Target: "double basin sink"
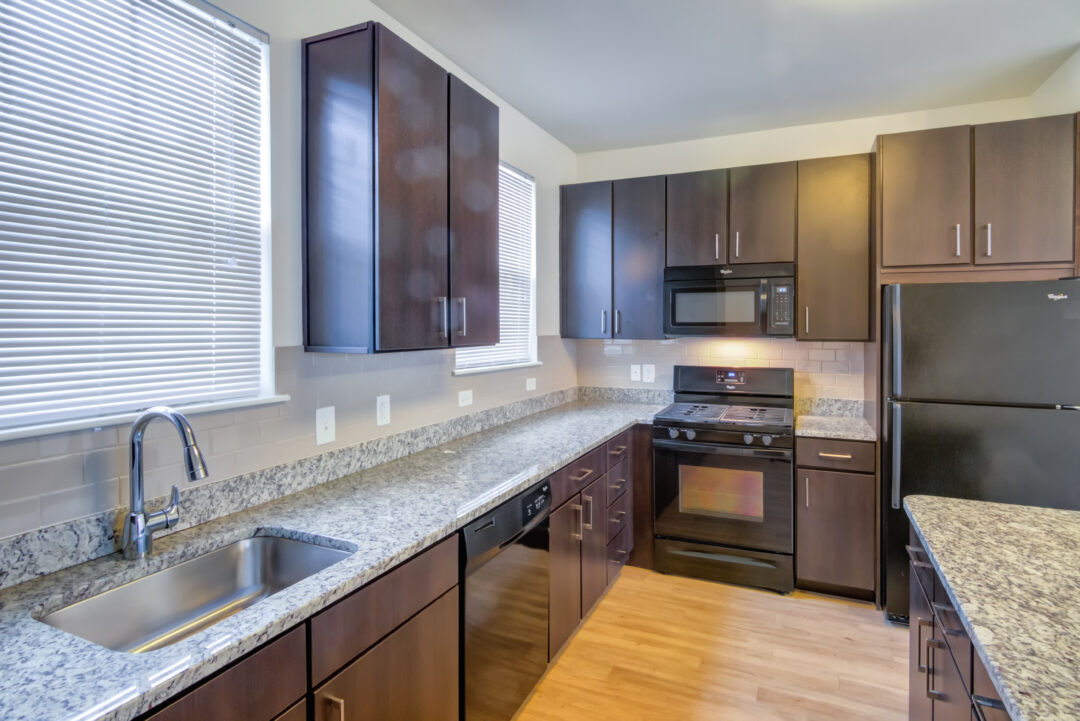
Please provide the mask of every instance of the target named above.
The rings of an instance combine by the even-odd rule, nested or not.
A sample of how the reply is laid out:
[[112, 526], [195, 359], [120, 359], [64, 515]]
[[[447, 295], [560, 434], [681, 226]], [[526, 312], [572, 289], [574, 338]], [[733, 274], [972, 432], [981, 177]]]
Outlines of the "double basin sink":
[[136, 653], [151, 651], [177, 642], [221, 621], [349, 556], [351, 552], [291, 539], [272, 536], [258, 536], [244, 539], [58, 610], [40, 618], [43, 622], [97, 644], [118, 651]]

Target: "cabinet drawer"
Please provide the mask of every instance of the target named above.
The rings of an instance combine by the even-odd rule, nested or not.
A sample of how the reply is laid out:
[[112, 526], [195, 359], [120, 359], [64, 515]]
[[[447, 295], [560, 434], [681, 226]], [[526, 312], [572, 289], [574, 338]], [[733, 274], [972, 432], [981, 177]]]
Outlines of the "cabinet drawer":
[[854, 441], [807, 438], [799, 438], [797, 442], [796, 462], [800, 466], [827, 469], [871, 473], [875, 473], [875, 443]]
[[[606, 510], [607, 524], [607, 539], [609, 543], [622, 531], [627, 528], [632, 530], [633, 508], [633, 492], [626, 492], [612, 505]], [[608, 482], [610, 486], [610, 473]]]
[[458, 568], [458, 536], [454, 535], [394, 569], [312, 618], [311, 623], [311, 661], [312, 683], [317, 685], [448, 590], [457, 584]]
[[556, 471], [550, 478], [552, 489], [552, 506], [557, 507], [569, 498], [582, 490], [605, 473], [607, 469], [607, 453], [606, 446], [602, 445], [583, 455], [573, 462]]
[[632, 450], [632, 429], [628, 429], [609, 441], [605, 444], [608, 462], [607, 468], [611, 468], [617, 463], [623, 462], [630, 457]]
[[935, 571], [927, 556], [916, 533], [911, 529], [906, 551], [910, 562], [910, 572], [922, 591], [928, 603], [934, 601], [935, 583]]
[[606, 475], [606, 506], [609, 507], [624, 495], [630, 488], [632, 484], [631, 479], [630, 472], [632, 465], [627, 459], [612, 466]]
[[629, 527], [622, 530], [608, 546], [607, 583], [610, 585], [618, 574], [622, 567], [626, 562], [633, 548], [633, 528]]
[[181, 697], [150, 717], [146, 721], [187, 721], [194, 718], [203, 721], [271, 721], [306, 693], [306, 629], [301, 626], [272, 642]]
[[959, 671], [960, 680], [966, 692], [970, 694], [972, 686], [972, 665], [973, 647], [970, 639], [942, 584], [935, 575], [934, 599], [931, 603], [936, 626], [940, 629], [949, 651]]

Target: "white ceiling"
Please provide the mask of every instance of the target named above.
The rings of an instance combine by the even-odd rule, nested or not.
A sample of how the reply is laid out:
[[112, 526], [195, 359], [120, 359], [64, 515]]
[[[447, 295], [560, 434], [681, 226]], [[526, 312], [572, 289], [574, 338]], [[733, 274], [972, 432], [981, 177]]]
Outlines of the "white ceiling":
[[748, 131], [1026, 96], [1080, 46], [1080, 0], [374, 0], [379, 6], [577, 152], [638, 146]]

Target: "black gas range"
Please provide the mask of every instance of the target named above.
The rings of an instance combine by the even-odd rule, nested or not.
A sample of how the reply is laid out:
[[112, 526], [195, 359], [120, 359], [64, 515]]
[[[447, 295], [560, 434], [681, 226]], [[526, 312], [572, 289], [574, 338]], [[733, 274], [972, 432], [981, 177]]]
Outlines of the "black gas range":
[[675, 403], [654, 416], [653, 428], [655, 503], [655, 564], [660, 571], [789, 592], [794, 588], [793, 551], [793, 509], [794, 375], [792, 369], [676, 366], [674, 375]]

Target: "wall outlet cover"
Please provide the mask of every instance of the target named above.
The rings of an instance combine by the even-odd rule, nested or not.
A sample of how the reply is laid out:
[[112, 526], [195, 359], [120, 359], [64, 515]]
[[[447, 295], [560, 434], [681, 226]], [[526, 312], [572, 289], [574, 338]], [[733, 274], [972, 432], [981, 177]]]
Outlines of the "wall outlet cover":
[[655, 368], [655, 364], [644, 364], [642, 367], [642, 381], [646, 383], [654, 383], [656, 379]]
[[535, 377], [530, 377], [526, 379], [525, 387], [527, 391], [532, 391], [536, 390], [537, 384]]
[[376, 422], [378, 426], [383, 426], [387, 425], [391, 422], [390, 405], [390, 395], [379, 395], [376, 400]]
[[335, 415], [335, 406], [330, 406], [316, 409], [315, 417], [316, 429], [316, 445], [322, 445], [333, 442], [336, 436]]
[[640, 364], [630, 364], [630, 381], [642, 381], [642, 368]]
[[459, 407], [465, 407], [473, 404], [473, 394], [472, 390], [459, 391], [458, 398]]

